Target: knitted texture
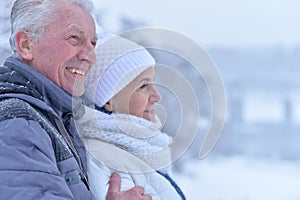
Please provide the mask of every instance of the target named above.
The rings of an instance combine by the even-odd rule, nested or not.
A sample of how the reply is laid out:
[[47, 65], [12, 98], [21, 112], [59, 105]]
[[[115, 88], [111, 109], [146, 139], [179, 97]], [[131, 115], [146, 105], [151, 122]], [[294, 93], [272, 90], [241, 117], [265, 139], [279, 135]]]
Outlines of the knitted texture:
[[51, 139], [55, 154], [56, 159], [58, 162], [73, 157], [73, 155], [69, 148], [62, 137], [57, 131], [54, 126], [50, 123], [46, 117], [31, 106], [26, 102], [22, 100], [13, 98], [9, 98], [11, 99], [7, 99], [0, 101], [0, 121], [4, 121], [8, 119], [17, 118], [23, 118], [27, 120], [33, 120], [38, 122], [41, 126], [48, 134]]
[[143, 47], [133, 42], [119, 36], [109, 34], [105, 34], [100, 37], [101, 44], [97, 44], [96, 50], [97, 60], [96, 66], [94, 66], [86, 79], [85, 84], [85, 95], [89, 101], [101, 107], [135, 78], [145, 70], [150, 67], [154, 67], [155, 61], [149, 52]]
[[[157, 169], [162, 168], [169, 164], [171, 160], [171, 155], [170, 151], [169, 146], [172, 141], [171, 137], [166, 134], [161, 132], [159, 129], [161, 127], [160, 123], [156, 124], [150, 121], [135, 116], [124, 114], [114, 114], [108, 115], [101, 112], [95, 111], [97, 116], [93, 119], [85, 120], [82, 124], [84, 128], [82, 135], [85, 138], [87, 138], [104, 141], [112, 144], [136, 156], [150, 165], [153, 169]], [[98, 152], [101, 153], [103, 149]]]

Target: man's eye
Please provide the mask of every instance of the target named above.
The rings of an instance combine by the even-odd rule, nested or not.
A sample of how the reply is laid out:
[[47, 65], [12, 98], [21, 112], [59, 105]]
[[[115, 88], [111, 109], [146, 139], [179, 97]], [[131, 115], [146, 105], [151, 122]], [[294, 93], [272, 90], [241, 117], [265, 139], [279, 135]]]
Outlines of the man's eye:
[[91, 41], [91, 44], [95, 47], [96, 47], [97, 41]]
[[71, 35], [70, 38], [73, 39], [79, 39], [79, 36], [75, 35]]
[[69, 38], [70, 41], [72, 45], [78, 45], [80, 42], [80, 37], [77, 35], [71, 35]]

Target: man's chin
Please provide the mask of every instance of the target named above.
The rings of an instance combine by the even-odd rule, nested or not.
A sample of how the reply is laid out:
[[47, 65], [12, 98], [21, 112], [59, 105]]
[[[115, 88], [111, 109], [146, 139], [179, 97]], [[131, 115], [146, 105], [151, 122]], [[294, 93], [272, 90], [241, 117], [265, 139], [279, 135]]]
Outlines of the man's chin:
[[84, 93], [84, 89], [80, 87], [74, 87], [74, 89], [73, 87], [71, 91], [66, 91], [73, 96], [78, 97], [83, 95]]

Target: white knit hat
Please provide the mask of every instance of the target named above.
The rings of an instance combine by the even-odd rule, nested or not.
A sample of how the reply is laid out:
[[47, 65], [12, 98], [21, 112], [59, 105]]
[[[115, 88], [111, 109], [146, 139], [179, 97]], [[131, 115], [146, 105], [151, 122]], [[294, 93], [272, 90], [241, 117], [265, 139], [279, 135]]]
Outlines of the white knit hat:
[[102, 33], [99, 38], [101, 42], [97, 44], [96, 50], [97, 62], [90, 72], [85, 82], [85, 95], [87, 99], [98, 106], [102, 107], [114, 96], [140, 74], [148, 68], [150, 67], [154, 67], [155, 61], [149, 52], [143, 47], [129, 40], [122, 37], [106, 33]]

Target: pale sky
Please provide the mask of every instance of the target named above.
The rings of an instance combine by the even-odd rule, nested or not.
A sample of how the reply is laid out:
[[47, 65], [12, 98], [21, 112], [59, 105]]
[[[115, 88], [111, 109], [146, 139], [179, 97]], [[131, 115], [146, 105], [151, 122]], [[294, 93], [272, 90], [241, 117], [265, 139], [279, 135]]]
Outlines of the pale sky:
[[118, 26], [118, 18], [123, 15], [146, 22], [148, 26], [164, 28], [170, 29], [181, 33], [197, 42], [206, 46], [220, 45], [231, 46], [281, 46], [288, 47], [300, 45], [300, 1], [296, 0], [186, 0], [182, 1], [166, 0], [154, 0], [150, 1], [132, 0], [120, 1], [122, 0], [94, 0], [98, 9], [106, 11], [102, 22], [104, 27], [112, 31], [116, 31]]

